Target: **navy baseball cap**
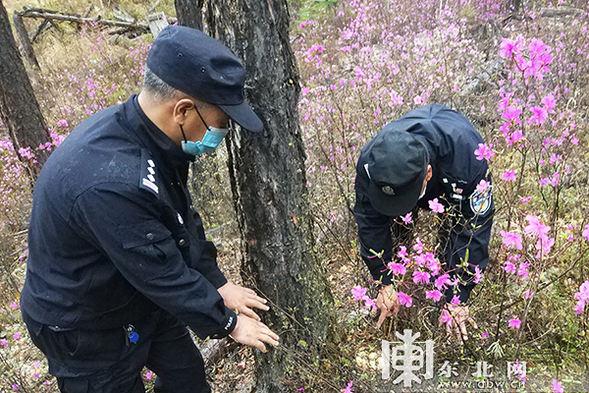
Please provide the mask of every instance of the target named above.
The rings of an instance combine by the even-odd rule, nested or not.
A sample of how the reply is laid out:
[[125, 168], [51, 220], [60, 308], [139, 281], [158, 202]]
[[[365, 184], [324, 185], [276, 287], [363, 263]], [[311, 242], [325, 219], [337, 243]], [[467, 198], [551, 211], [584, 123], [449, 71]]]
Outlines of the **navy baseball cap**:
[[247, 130], [254, 132], [260, 132], [263, 128], [262, 122], [245, 101], [244, 86], [246, 72], [242, 64], [232, 52], [219, 41], [196, 29], [182, 26], [170, 26], [164, 28], [156, 38], [147, 57], [146, 64], [152, 72], [165, 82], [176, 89], [200, 100], [217, 106], [222, 110], [233, 120]]
[[409, 132], [394, 130], [382, 130], [367, 147], [365, 169], [369, 177], [368, 196], [373, 207], [383, 214], [394, 217], [406, 214], [414, 208], [421, 193], [429, 164], [429, 154], [425, 145]]

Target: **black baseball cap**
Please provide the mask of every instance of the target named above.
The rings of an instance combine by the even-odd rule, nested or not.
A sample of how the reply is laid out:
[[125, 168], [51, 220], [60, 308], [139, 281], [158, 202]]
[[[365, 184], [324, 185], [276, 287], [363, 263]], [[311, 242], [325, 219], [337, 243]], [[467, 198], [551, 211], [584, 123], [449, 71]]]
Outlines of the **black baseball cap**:
[[164, 28], [156, 38], [147, 57], [146, 64], [153, 73], [165, 82], [176, 89], [200, 100], [217, 106], [233, 120], [247, 130], [254, 132], [260, 132], [263, 128], [262, 122], [245, 101], [244, 86], [246, 72], [242, 64], [232, 52], [219, 41], [196, 29], [182, 26], [170, 26]]
[[365, 169], [369, 177], [368, 196], [372, 205], [381, 213], [390, 216], [398, 216], [406, 214], [414, 208], [421, 193], [426, 175], [429, 162], [429, 154], [425, 145], [410, 132], [394, 130], [383, 130], [367, 145]]

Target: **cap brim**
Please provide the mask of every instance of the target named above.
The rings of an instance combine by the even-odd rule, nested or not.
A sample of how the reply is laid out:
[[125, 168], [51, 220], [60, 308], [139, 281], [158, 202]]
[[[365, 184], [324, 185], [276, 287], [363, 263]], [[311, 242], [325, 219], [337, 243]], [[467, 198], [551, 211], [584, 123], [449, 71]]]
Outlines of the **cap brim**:
[[376, 210], [385, 215], [395, 217], [407, 214], [415, 207], [423, 187], [423, 182], [425, 178], [425, 174], [422, 174], [414, 183], [395, 190], [396, 194], [392, 196], [385, 194], [382, 190], [382, 186], [377, 185], [372, 181], [369, 182], [368, 193], [371, 203]]
[[261, 121], [258, 117], [249, 106], [245, 100], [241, 104], [237, 105], [218, 105], [231, 119], [237, 123], [242, 127], [247, 130], [253, 132], [259, 132], [263, 130], [263, 125]]

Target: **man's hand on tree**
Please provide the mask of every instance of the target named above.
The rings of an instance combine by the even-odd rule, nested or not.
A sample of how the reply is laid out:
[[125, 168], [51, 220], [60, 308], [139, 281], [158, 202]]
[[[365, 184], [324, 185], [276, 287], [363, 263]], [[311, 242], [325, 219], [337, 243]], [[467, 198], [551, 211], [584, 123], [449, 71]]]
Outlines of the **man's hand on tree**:
[[232, 338], [239, 343], [257, 348], [266, 353], [266, 347], [264, 343], [270, 344], [275, 347], [279, 344], [278, 342], [279, 338], [277, 334], [270, 330], [265, 324], [254, 319], [250, 318], [245, 315], [238, 315], [237, 323], [231, 335]]
[[386, 285], [381, 288], [379, 292], [378, 296], [376, 300], [376, 305], [380, 312], [380, 316], [377, 323], [377, 328], [381, 328], [380, 327], [387, 317], [391, 316], [395, 316], [400, 310], [400, 306], [397, 295], [396, 291], [392, 289], [391, 285]]
[[446, 324], [446, 328], [449, 339], [455, 339], [461, 342], [468, 340], [468, 335], [466, 327], [467, 322], [471, 323], [476, 330], [477, 326], [476, 323], [470, 318], [468, 305], [454, 305], [446, 303], [444, 310], [439, 320], [439, 325]]
[[256, 294], [253, 290], [227, 282], [217, 290], [222, 297], [226, 306], [231, 309], [257, 321], [260, 321], [260, 317], [251, 309], [256, 308], [267, 312], [270, 308], [266, 305], [267, 301]]

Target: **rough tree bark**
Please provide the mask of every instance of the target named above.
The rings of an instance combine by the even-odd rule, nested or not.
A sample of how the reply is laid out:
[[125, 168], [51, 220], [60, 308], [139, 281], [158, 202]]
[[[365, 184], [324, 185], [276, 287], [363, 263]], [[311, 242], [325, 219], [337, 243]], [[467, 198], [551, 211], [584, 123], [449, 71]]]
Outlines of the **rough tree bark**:
[[[2, 121], [7, 128], [12, 142], [21, 161], [26, 164], [33, 181], [49, 155], [45, 149], [35, 151], [40, 144], [44, 144], [51, 139], [23, 63], [14, 39], [6, 10], [1, 0], [0, 1], [0, 114]], [[36, 162], [20, 155], [19, 148], [31, 147], [31, 151], [35, 152]]]
[[178, 25], [186, 26], [198, 29], [202, 31], [203, 30], [202, 11], [204, 0], [175, 0], [175, 6], [177, 14], [178, 20]]
[[297, 106], [300, 91], [298, 69], [289, 41], [289, 18], [286, 0], [207, 0], [207, 21], [210, 33], [225, 43], [243, 62], [247, 71], [246, 90], [247, 99], [264, 123], [264, 131], [256, 134], [240, 130], [228, 137], [229, 168], [233, 192], [244, 249], [243, 277], [271, 300], [271, 311], [263, 315], [264, 321], [281, 334], [281, 348], [259, 357], [256, 392], [280, 392], [286, 389], [284, 382], [291, 372], [301, 371], [300, 364], [313, 361], [330, 332], [333, 301], [322, 266], [312, 249], [314, 244], [312, 219], [309, 215], [304, 161], [306, 156], [298, 121]]

